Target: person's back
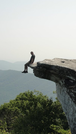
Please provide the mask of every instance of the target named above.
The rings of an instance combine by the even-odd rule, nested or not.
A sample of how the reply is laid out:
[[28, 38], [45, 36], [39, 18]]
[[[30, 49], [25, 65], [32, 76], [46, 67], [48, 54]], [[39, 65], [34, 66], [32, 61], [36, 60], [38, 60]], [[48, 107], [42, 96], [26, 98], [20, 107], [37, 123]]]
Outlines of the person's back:
[[33, 52], [31, 52], [31, 56], [32, 55], [29, 62], [32, 64], [34, 62], [35, 58], [35, 56]]
[[31, 50], [30, 54], [32, 55], [30, 59], [24, 66], [24, 71], [21, 73], [28, 73], [28, 67], [31, 63], [32, 65], [35, 59], [35, 56], [33, 52]]

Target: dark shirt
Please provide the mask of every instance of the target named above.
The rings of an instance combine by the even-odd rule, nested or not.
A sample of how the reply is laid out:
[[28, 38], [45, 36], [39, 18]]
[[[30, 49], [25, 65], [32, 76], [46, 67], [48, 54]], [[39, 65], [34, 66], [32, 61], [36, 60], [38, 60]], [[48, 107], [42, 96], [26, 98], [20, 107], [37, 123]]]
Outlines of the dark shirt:
[[[31, 63], [33, 63], [35, 59], [35, 55], [32, 55], [29, 62]], [[32, 61], [33, 62], [31, 62], [31, 61]]]

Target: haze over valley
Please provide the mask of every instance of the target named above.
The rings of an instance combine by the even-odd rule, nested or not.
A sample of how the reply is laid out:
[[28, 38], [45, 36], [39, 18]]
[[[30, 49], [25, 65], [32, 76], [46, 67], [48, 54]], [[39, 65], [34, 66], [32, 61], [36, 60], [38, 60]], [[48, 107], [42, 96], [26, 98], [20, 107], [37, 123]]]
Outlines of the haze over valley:
[[[27, 74], [23, 74], [20, 72], [23, 70], [20, 69], [23, 69], [23, 66], [24, 62], [20, 62], [12, 63], [4, 61], [0, 61], [0, 105], [4, 103], [8, 102], [13, 99], [15, 99], [15, 98], [18, 94], [29, 90], [29, 91], [33, 91], [36, 90], [42, 92], [45, 96], [46, 94], [49, 98], [53, 98], [54, 101], [56, 97], [56, 94], [52, 94], [54, 93], [52, 92], [56, 90], [55, 83], [48, 80], [40, 79], [34, 76], [32, 72], [33, 72], [33, 70], [29, 68], [29, 73]], [[22, 70], [21, 71], [16, 71], [18, 70]]]

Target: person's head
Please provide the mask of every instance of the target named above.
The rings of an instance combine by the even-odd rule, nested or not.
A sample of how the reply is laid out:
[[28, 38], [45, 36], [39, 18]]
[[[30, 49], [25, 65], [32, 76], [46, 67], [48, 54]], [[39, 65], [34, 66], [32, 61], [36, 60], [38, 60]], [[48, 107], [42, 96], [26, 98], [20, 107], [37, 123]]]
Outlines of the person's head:
[[32, 52], [34, 51], [29, 52], [31, 53], [31, 55], [35, 54]]

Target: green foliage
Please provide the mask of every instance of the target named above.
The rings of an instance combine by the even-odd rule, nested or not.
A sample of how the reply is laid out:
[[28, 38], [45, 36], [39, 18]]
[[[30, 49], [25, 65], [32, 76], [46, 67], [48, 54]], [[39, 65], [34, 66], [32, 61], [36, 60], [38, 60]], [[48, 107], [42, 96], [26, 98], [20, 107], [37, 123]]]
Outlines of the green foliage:
[[10, 134], [12, 133], [7, 132], [4, 130], [0, 130], [0, 134]]
[[22, 93], [17, 96], [15, 100], [11, 100], [10, 102], [5, 104], [0, 107], [0, 128], [1, 130], [5, 129], [7, 132], [7, 130], [13, 134], [36, 134], [68, 134], [67, 132], [68, 128], [68, 124], [64, 113], [58, 100], [57, 100], [54, 102], [46, 96], [43, 96], [43, 94], [39, 92], [35, 91], [34, 92], [30, 91], [24, 93]]

